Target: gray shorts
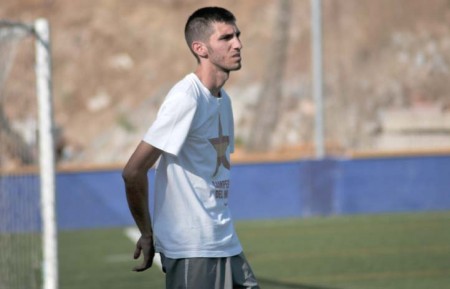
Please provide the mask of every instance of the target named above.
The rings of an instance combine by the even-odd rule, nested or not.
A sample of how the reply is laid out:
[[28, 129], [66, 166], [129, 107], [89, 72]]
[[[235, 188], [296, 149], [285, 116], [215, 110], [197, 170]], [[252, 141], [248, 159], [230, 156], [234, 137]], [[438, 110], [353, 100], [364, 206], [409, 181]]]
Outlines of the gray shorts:
[[224, 258], [202, 258], [172, 259], [168, 258], [161, 254], [161, 258], [163, 269], [166, 273], [166, 289], [186, 289], [190, 288], [197, 289], [258, 289], [260, 288], [250, 266], [243, 253], [235, 256]]

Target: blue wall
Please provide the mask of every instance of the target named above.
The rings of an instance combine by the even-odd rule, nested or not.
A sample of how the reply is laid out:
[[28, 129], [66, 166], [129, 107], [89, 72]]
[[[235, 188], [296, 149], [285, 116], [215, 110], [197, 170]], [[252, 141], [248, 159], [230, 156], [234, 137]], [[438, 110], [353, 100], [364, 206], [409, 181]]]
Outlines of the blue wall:
[[5, 232], [17, 231], [21, 232], [36, 231], [40, 226], [40, 211], [39, 207], [40, 203], [39, 194], [39, 179], [36, 175], [30, 174], [23, 174], [15, 176], [4, 176], [0, 175], [0, 211], [1, 215], [0, 224], [0, 232], [7, 231]]
[[333, 213], [340, 214], [393, 212], [411, 211], [450, 210], [450, 156], [446, 157], [396, 158], [340, 161], [336, 185], [334, 193], [336, 202]]
[[[392, 212], [450, 210], [450, 156], [432, 156], [430, 157], [410, 157], [363, 159], [330, 159], [318, 161], [309, 160], [281, 163], [239, 164], [233, 165], [229, 201], [235, 219], [290, 218], [323, 215], [377, 213]], [[121, 173], [119, 169], [57, 174], [57, 206], [58, 224], [61, 229], [70, 229], [109, 226], [125, 226], [132, 225], [133, 221], [127, 207]], [[27, 200], [35, 202], [35, 197], [16, 193], [12, 194], [21, 202]], [[13, 177], [0, 177], [2, 182], [13, 181]], [[150, 183], [153, 183], [154, 171], [149, 172]]]

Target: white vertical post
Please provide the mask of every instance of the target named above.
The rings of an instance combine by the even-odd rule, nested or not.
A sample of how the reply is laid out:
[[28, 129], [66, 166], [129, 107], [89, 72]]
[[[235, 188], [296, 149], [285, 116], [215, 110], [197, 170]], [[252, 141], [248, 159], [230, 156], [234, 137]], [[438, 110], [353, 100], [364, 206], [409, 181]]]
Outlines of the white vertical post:
[[322, 0], [311, 0], [311, 8], [312, 44], [313, 70], [313, 92], [315, 103], [315, 140], [316, 158], [322, 159], [325, 155], [324, 142], [324, 132], [323, 109], [323, 88], [322, 51], [322, 25], [321, 6]]
[[52, 91], [52, 85], [50, 43], [50, 34], [48, 21], [44, 19], [38, 19], [34, 25], [36, 36], [36, 70], [37, 86], [39, 121], [39, 140], [41, 195], [41, 205], [43, 229], [43, 289], [57, 289], [58, 284], [57, 231], [55, 211], [55, 164], [54, 149], [53, 126]]

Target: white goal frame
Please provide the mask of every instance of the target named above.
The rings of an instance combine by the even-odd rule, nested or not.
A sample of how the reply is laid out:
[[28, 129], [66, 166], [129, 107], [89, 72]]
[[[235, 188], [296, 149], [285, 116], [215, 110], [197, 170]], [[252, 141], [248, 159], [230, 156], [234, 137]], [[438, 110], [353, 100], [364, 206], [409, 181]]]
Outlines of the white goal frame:
[[52, 72], [51, 53], [50, 30], [47, 19], [39, 19], [35, 21], [34, 27], [36, 48], [36, 68], [37, 90], [38, 104], [39, 150], [41, 190], [41, 209], [43, 228], [43, 289], [58, 289], [58, 277], [57, 230], [55, 208], [56, 208], [55, 197], [55, 155], [53, 114], [52, 99]]
[[35, 37], [35, 51], [36, 65], [35, 69], [36, 77], [37, 103], [38, 111], [39, 169], [42, 228], [42, 255], [43, 259], [42, 268], [42, 289], [58, 289], [58, 256], [57, 231], [55, 193], [55, 156], [53, 112], [52, 101], [52, 71], [51, 52], [50, 29], [48, 21], [42, 18], [37, 20], [32, 24], [27, 24], [16, 22], [0, 20], [0, 25], [18, 29], [25, 29], [29, 33]]

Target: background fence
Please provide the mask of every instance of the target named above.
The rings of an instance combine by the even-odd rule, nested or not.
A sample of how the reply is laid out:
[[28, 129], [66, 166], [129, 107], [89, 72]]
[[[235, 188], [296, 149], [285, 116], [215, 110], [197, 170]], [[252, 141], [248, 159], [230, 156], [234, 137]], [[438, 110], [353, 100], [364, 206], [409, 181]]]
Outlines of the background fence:
[[[276, 163], [238, 164], [233, 166], [229, 200], [230, 206], [235, 218], [240, 220], [257, 219], [290, 218], [353, 214], [374, 214], [392, 212], [408, 212], [450, 210], [450, 156], [415, 156], [410, 157], [351, 159], [306, 160]], [[57, 173], [57, 215], [59, 229], [65, 229], [126, 226], [134, 224], [128, 209], [121, 174], [121, 169], [113, 169], [61, 172]], [[10, 193], [18, 210], [13, 210], [8, 222], [2, 224], [0, 230], [32, 230], [41, 224], [38, 217], [39, 212], [38, 191], [19, 190]], [[34, 216], [20, 214], [20, 207], [25, 201], [35, 204]], [[20, 182], [20, 178], [30, 178], [30, 175], [2, 176], [2, 182]], [[150, 183], [154, 181], [154, 170], [149, 173]], [[151, 205], [153, 196], [151, 188], [150, 201]]]
[[[368, 159], [329, 159], [320, 161], [312, 160], [277, 163], [249, 164], [235, 164], [232, 170], [232, 181], [230, 191], [230, 207], [236, 219], [292, 218], [325, 215], [360, 214], [372, 213], [429, 211], [450, 209], [450, 156], [404, 157]], [[134, 224], [127, 207], [120, 169], [94, 171], [60, 172], [57, 176], [57, 214], [60, 229], [71, 229], [91, 227], [126, 226]], [[149, 173], [150, 182], [153, 182], [154, 170]], [[14, 176], [9, 181], [14, 181]]]

